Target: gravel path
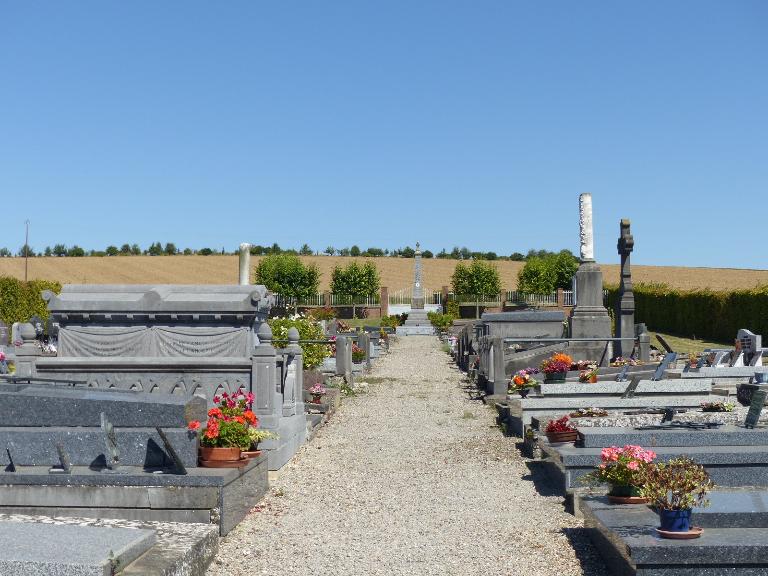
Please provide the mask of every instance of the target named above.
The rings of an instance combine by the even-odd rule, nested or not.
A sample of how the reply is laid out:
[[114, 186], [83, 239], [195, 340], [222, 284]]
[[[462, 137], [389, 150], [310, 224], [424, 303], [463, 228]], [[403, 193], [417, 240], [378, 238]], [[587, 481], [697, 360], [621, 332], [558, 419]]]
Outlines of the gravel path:
[[495, 412], [469, 396], [461, 373], [457, 371], [434, 337], [406, 337], [393, 344], [392, 353], [378, 361], [371, 375], [363, 379], [371, 383], [367, 393], [346, 399], [333, 418], [280, 472], [267, 498], [222, 542], [220, 552], [208, 572], [210, 576], [253, 574], [328, 575], [577, 575], [604, 576], [599, 558], [583, 534], [580, 521], [563, 511], [562, 497], [538, 495], [525, 460], [517, 452], [513, 439], [505, 438], [494, 424]]

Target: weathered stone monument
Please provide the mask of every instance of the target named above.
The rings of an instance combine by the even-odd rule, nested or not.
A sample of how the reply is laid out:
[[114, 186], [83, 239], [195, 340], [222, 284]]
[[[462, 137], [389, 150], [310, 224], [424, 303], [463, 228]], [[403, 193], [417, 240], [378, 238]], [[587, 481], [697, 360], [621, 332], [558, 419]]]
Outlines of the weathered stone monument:
[[420, 245], [417, 241], [415, 254], [414, 283], [412, 292], [411, 309], [404, 325], [397, 328], [397, 335], [430, 335], [434, 334], [434, 329], [430, 322], [424, 309], [425, 303], [422, 281], [422, 267]]
[[[579, 196], [580, 230], [580, 257], [581, 263], [575, 275], [576, 285], [576, 304], [570, 316], [569, 330], [571, 338], [611, 338], [611, 323], [609, 313], [603, 305], [603, 290], [602, 273], [594, 258], [594, 248], [592, 210], [592, 196], [588, 192]], [[576, 360], [596, 360], [606, 364], [610, 359], [610, 353], [605, 353], [607, 341], [570, 342], [568, 353]]]
[[620, 223], [620, 236], [618, 242], [618, 252], [621, 257], [621, 264], [619, 294], [615, 312], [616, 337], [627, 339], [617, 342], [614, 352], [615, 356], [629, 357], [634, 349], [635, 328], [634, 323], [635, 302], [632, 283], [630, 258], [634, 245], [634, 240], [630, 230], [630, 220], [622, 219]]

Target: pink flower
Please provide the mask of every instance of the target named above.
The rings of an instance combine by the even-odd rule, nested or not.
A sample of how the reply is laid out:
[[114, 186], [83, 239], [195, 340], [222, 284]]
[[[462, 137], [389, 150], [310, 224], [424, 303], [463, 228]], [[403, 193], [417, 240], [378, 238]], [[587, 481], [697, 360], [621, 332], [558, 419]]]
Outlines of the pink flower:
[[635, 460], [633, 460], [627, 463], [627, 468], [634, 471], [635, 469], [636, 471], [639, 467], [639, 463]]
[[213, 402], [216, 404], [218, 404], [221, 400], [220, 396], [217, 395], [213, 397]]

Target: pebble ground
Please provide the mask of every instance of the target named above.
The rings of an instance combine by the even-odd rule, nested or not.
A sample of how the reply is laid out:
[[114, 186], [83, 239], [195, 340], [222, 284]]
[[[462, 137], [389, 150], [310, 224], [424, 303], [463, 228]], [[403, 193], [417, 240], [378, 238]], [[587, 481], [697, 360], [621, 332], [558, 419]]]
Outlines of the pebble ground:
[[[360, 379], [369, 381], [368, 392], [345, 400], [334, 416], [273, 479], [269, 494], [238, 527], [222, 540], [220, 550], [208, 572], [209, 576], [269, 574], [314, 575], [522, 575], [606, 575], [602, 563], [583, 532], [580, 521], [564, 511], [560, 495], [542, 495], [535, 486], [529, 464], [516, 450], [514, 439], [504, 437], [495, 424], [495, 412], [472, 397], [471, 389], [434, 336], [399, 338], [388, 355], [378, 360], [371, 374]], [[535, 473], [542, 493], [550, 493]]]

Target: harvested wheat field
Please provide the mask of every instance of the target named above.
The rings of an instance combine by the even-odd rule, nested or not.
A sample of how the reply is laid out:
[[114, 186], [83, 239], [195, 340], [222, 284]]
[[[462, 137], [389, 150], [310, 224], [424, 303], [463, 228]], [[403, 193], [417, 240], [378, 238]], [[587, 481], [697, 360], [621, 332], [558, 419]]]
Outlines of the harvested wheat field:
[[[104, 257], [37, 257], [29, 259], [29, 278], [55, 280], [64, 283], [117, 283], [140, 284], [170, 283], [189, 284], [224, 284], [238, 282], [238, 257], [230, 255], [207, 256], [126, 256]], [[633, 266], [633, 280], [637, 283], [664, 283], [682, 289], [709, 288], [715, 290], [728, 290], [753, 287], [762, 284], [768, 284], [768, 270]], [[377, 265], [382, 281], [391, 291], [409, 287], [413, 281], [413, 259], [386, 258], [357, 258], [357, 260], [370, 260]], [[423, 264], [423, 284], [428, 289], [438, 290], [445, 285], [450, 285], [450, 278], [457, 262], [453, 260], [424, 259]], [[301, 259], [317, 265], [321, 272], [321, 290], [328, 290], [332, 269], [337, 265], [344, 265], [355, 259], [351, 257], [308, 256]], [[502, 277], [502, 285], [508, 289], [515, 289], [518, 270], [523, 266], [523, 262], [497, 261], [496, 265]], [[24, 260], [20, 258], [0, 258], [0, 276], [24, 277]], [[605, 283], [618, 284], [620, 267], [616, 264], [602, 265]], [[254, 257], [251, 264], [256, 265], [259, 257]]]

